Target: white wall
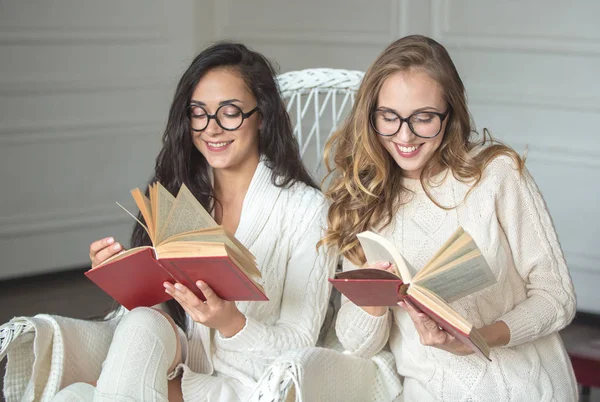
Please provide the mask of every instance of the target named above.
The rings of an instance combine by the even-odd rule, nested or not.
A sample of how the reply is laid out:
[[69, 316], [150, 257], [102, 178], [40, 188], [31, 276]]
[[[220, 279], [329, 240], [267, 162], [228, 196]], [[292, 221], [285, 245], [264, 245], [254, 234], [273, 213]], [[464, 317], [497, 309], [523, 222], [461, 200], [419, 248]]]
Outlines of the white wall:
[[408, 33], [422, 33], [432, 36], [448, 48], [467, 86], [472, 111], [478, 127], [490, 127], [494, 135], [520, 149], [529, 144], [528, 164], [544, 194], [552, 214], [577, 287], [580, 310], [600, 312], [600, 269], [599, 232], [600, 114], [600, 82], [595, 74], [600, 70], [600, 2], [576, 1], [409, 0], [367, 1], [351, 0], [258, 1], [204, 0], [104, 2], [59, 0], [48, 2], [25, 0], [0, 3], [0, 253], [3, 257], [0, 279], [87, 264], [87, 250], [90, 240], [110, 234], [126, 240], [131, 228], [130, 219], [115, 206], [115, 199], [131, 206], [128, 189], [144, 183], [150, 175], [175, 83], [196, 50], [217, 39], [240, 39], [280, 63], [281, 72], [312, 67], [329, 67], [364, 70], [389, 42]]
[[192, 0], [162, 1], [93, 1], [57, 0], [50, 2], [24, 0], [0, 2], [0, 254], [2, 258], [0, 278], [16, 277], [89, 264], [88, 249], [91, 241], [110, 234], [127, 243], [133, 221], [117, 207], [115, 200], [132, 207], [129, 190], [146, 182], [151, 174], [175, 83], [195, 51], [195, 4]]
[[581, 310], [600, 312], [600, 238], [600, 179], [600, 81], [597, 76], [600, 66], [600, 25], [597, 20], [600, 10], [600, 3], [592, 0], [568, 2], [560, 1], [427, 0], [421, 1], [397, 0], [370, 2], [354, 0], [305, 0], [301, 2], [285, 2], [274, 0], [243, 2], [221, 0], [212, 2], [213, 24], [204, 26], [204, 37], [239, 39], [279, 62], [282, 72], [313, 67], [328, 67], [364, 70], [389, 42], [401, 36], [416, 33], [432, 36], [447, 47], [467, 87], [471, 109], [478, 128], [489, 127], [493, 135], [522, 151], [529, 145], [528, 165], [544, 195], [554, 220], [575, 283]]

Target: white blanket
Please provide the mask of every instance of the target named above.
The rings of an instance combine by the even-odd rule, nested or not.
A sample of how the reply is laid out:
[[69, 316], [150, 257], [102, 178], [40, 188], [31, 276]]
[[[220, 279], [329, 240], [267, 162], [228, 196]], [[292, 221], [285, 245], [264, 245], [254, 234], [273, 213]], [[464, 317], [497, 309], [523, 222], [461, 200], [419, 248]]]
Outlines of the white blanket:
[[49, 401], [62, 388], [75, 382], [95, 382], [99, 376], [102, 364], [107, 354], [118, 319], [103, 321], [89, 321], [42, 314], [33, 317], [16, 317], [11, 322], [31, 323], [35, 331], [20, 336], [11, 342], [7, 355], [7, 366], [4, 378], [4, 394], [6, 402], [26, 402]]

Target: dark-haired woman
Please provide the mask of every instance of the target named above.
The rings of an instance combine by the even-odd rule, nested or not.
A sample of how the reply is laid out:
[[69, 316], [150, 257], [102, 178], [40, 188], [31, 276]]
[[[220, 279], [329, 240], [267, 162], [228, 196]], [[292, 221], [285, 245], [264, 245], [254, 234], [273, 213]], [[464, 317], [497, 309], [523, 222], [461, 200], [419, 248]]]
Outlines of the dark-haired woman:
[[[174, 194], [184, 183], [220, 224], [237, 237], [255, 256], [269, 302], [229, 302], [221, 299], [203, 282], [196, 284], [208, 298], [205, 304], [183, 285], [165, 283], [165, 291], [173, 297], [164, 310], [140, 308], [125, 313], [120, 320], [96, 386], [78, 383], [65, 388], [56, 396], [55, 400], [134, 401], [155, 401], [182, 398], [187, 401], [233, 401], [243, 399], [274, 358], [287, 350], [315, 345], [326, 310], [329, 293], [327, 278], [332, 272], [336, 260], [315, 247], [323, 232], [326, 208], [324, 199], [302, 164], [289, 119], [275, 81], [273, 68], [264, 57], [240, 44], [220, 43], [208, 48], [198, 55], [181, 78], [175, 94], [152, 182], [158, 181]], [[93, 242], [89, 249], [93, 267], [122, 250], [122, 245], [110, 237]], [[150, 240], [139, 223], [132, 233], [131, 246], [148, 245]]]

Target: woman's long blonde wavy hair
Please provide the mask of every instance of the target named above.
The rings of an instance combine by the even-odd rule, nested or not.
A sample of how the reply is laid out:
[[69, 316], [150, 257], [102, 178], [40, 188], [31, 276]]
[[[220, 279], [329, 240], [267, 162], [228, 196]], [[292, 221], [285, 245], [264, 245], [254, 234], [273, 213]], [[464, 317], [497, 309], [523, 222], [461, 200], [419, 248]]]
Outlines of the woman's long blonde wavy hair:
[[[334, 246], [348, 259], [356, 265], [362, 265], [366, 260], [356, 237], [357, 233], [375, 228], [379, 230], [389, 225], [402, 203], [402, 195], [408, 191], [402, 184], [403, 172], [380, 142], [369, 121], [370, 114], [377, 106], [378, 95], [385, 80], [394, 73], [414, 69], [425, 72], [440, 84], [450, 111], [442, 142], [421, 172], [420, 180], [428, 196], [441, 208], [450, 209], [454, 206], [442, 206], [432, 198], [430, 190], [433, 184], [429, 180], [435, 170], [449, 168], [454, 176], [459, 180], [477, 185], [487, 164], [497, 156], [503, 154], [512, 157], [521, 170], [524, 162], [514, 150], [488, 137], [486, 129], [481, 140], [475, 141], [470, 138], [474, 130], [466, 99], [465, 88], [449, 55], [444, 47], [432, 39], [418, 35], [401, 38], [387, 47], [366, 72], [357, 93], [351, 113], [342, 126], [328, 141], [324, 152], [328, 174], [324, 182], [330, 181], [326, 194], [331, 203], [328, 214], [328, 229], [318, 245]], [[478, 153], [469, 153], [475, 146], [487, 144]]]

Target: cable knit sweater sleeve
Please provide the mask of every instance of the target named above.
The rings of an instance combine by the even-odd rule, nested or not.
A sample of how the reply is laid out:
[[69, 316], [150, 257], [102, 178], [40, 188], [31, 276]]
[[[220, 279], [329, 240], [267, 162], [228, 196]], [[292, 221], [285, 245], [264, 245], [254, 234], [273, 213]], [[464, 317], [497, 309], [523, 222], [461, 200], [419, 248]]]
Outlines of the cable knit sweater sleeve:
[[[371, 358], [376, 354], [384, 347], [388, 340], [392, 321], [392, 315], [389, 310], [382, 316], [378, 317], [369, 314], [342, 295], [341, 307], [338, 313], [336, 323], [336, 332], [339, 339], [345, 350], [355, 355], [366, 358]], [[344, 271], [358, 268], [346, 260], [344, 261]]]
[[496, 199], [496, 209], [500, 224], [506, 235], [517, 271], [526, 283], [527, 298], [499, 319], [507, 324], [510, 330], [510, 340], [508, 346], [515, 346], [560, 330], [568, 324], [574, 316], [576, 307], [575, 295], [568, 270], [550, 215], [534, 180], [526, 170], [521, 174], [515, 169], [512, 160], [506, 157], [499, 157], [490, 164], [491, 173], [497, 176], [500, 181]]
[[[336, 259], [332, 253], [325, 252], [323, 248], [316, 250], [316, 244], [322, 236], [325, 223], [326, 203], [321, 194], [313, 190], [305, 191], [302, 195], [296, 194], [291, 197], [301, 197], [297, 205], [298, 199], [290, 201], [292, 206], [297, 207], [284, 218], [292, 220], [286, 224], [291, 234], [289, 240], [290, 253], [285, 273], [283, 293], [279, 317], [274, 325], [269, 325], [247, 316], [246, 325], [239, 333], [230, 338], [217, 337], [218, 346], [225, 350], [238, 351], [242, 350], [261, 358], [274, 358], [291, 349], [315, 346], [321, 326], [325, 316], [330, 292], [330, 288], [327, 278], [333, 275]], [[283, 240], [280, 247], [287, 247]]]

